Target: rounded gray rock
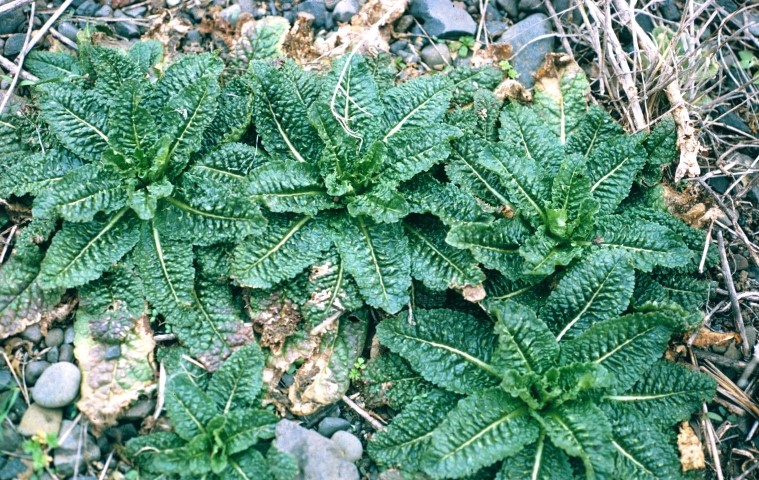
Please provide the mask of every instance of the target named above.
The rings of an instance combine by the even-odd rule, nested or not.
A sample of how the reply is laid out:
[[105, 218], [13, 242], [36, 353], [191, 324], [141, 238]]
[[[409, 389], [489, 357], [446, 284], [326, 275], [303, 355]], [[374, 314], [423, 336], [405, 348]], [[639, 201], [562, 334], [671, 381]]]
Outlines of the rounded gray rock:
[[346, 23], [350, 22], [353, 16], [357, 14], [360, 8], [360, 6], [356, 0], [342, 0], [334, 7], [333, 14], [333, 18], [335, 22]]
[[[17, 34], [8, 38], [5, 45], [5, 53], [8, 57], [14, 55], [20, 52], [25, 38], [25, 34]], [[26, 328], [21, 334], [23, 338], [33, 343], [38, 343], [42, 338], [41, 328], [39, 324], [35, 324]], [[20, 43], [17, 50], [15, 46], [12, 47], [13, 53], [9, 53], [9, 44], [16, 38], [20, 39]]]
[[425, 64], [434, 69], [438, 69], [443, 68], [451, 63], [451, 56], [448, 47], [444, 44], [430, 44], [421, 50], [420, 55]]
[[353, 462], [357, 461], [362, 457], [363, 451], [363, 447], [361, 441], [356, 436], [349, 432], [343, 431], [338, 431], [331, 438], [333, 442], [340, 450], [343, 454], [346, 460]]
[[62, 329], [58, 328], [51, 328], [45, 337], [45, 342], [46, 346], [51, 347], [55, 347], [59, 346], [63, 344], [64, 338], [64, 333]]
[[41, 406], [48, 408], [60, 408], [68, 405], [78, 396], [81, 379], [81, 373], [78, 367], [70, 363], [64, 362], [59, 362], [46, 369], [37, 381], [33, 393], [34, 400]]
[[519, 75], [518, 80], [529, 89], [534, 85], [533, 73], [543, 64], [546, 54], [553, 51], [554, 43], [553, 32], [550, 19], [542, 13], [536, 13], [525, 18], [508, 29], [499, 39], [497, 43], [511, 45], [514, 56], [509, 61]]
[[346, 420], [342, 418], [338, 417], [324, 417], [319, 424], [317, 430], [320, 434], [328, 438], [338, 431], [347, 430], [351, 429], [351, 424]]
[[26, 365], [24, 369], [24, 378], [27, 385], [34, 385], [37, 381], [47, 368], [49, 368], [51, 364], [46, 361], [39, 360], [37, 361], [33, 361]]
[[476, 32], [477, 25], [470, 14], [465, 10], [456, 6], [449, 0], [411, 0], [409, 11], [412, 15], [423, 22], [424, 28], [428, 35], [445, 39], [458, 38], [464, 35], [474, 35]]
[[72, 326], [68, 326], [70, 327], [67, 327], [64, 333], [64, 343], [68, 344], [72, 344], [74, 342], [75, 336], [75, 332]]
[[69, 344], [65, 344], [59, 347], [59, 362], [69, 362], [69, 363], [73, 362], [74, 357], [73, 352], [73, 346]]

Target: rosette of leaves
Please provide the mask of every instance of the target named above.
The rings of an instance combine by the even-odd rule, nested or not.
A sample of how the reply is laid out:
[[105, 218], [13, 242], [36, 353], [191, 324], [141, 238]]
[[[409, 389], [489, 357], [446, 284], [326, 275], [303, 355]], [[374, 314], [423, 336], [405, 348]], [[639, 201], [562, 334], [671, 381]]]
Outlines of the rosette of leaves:
[[217, 245], [261, 231], [266, 222], [255, 202], [240, 194], [246, 174], [262, 161], [263, 153], [237, 142], [249, 126], [253, 93], [247, 81], [232, 78], [223, 87], [218, 80], [224, 64], [212, 54], [187, 56], [170, 65], [161, 65], [162, 47], [156, 42], [137, 42], [127, 51], [99, 47], [83, 34], [77, 58], [62, 53], [40, 52], [30, 55], [28, 69], [43, 80], [35, 87], [36, 103], [50, 139], [43, 152], [32, 154], [3, 170], [0, 179], [0, 197], [32, 195], [34, 221], [62, 219], [62, 225], [51, 242], [35, 274], [23, 278], [44, 290], [78, 287], [97, 279], [122, 259], [134, 264], [143, 282], [145, 295], [155, 310], [168, 318], [170, 329], [191, 326], [201, 334], [195, 353], [212, 370], [227, 353], [242, 324], [218, 275], [206, 275], [195, 261], [195, 250], [201, 248], [212, 256]]
[[574, 338], [558, 341], [547, 325], [531, 308], [512, 301], [493, 301], [486, 306], [492, 320], [445, 309], [415, 311], [412, 323], [406, 313], [379, 323], [378, 334], [381, 343], [407, 360], [415, 371], [439, 389], [415, 398], [393, 421], [386, 432], [376, 433], [367, 450], [380, 465], [426, 474], [433, 478], [523, 479], [592, 478], [682, 478], [671, 425], [687, 417], [716, 392], [714, 380], [680, 365], [659, 360], [672, 334], [683, 327], [681, 310], [653, 306], [621, 316], [611, 314]]
[[396, 313], [408, 302], [412, 276], [437, 290], [480, 284], [485, 278], [470, 253], [445, 244], [446, 227], [432, 215], [409, 216], [412, 212], [427, 213], [412, 197], [397, 190], [403, 182], [415, 182], [421, 174], [449, 157], [451, 140], [462, 136], [459, 129], [443, 122], [453, 94], [465, 95], [477, 74], [452, 77], [441, 75], [415, 79], [397, 86], [388, 85], [383, 70], [372, 60], [358, 56], [347, 56], [334, 61], [331, 73], [321, 76], [302, 70], [289, 61], [269, 63], [254, 60], [249, 71], [257, 93], [254, 100], [254, 122], [262, 146], [272, 160], [250, 171], [248, 194], [264, 203], [270, 211], [268, 228], [261, 236], [251, 237], [236, 248], [231, 273], [242, 286], [266, 289], [293, 278], [308, 267], [320, 264], [333, 246], [337, 255], [333, 269], [342, 285], [355, 284], [361, 297], [371, 306]]
[[[551, 56], [535, 86], [534, 101], [530, 106], [511, 101], [502, 106], [492, 93], [482, 90], [475, 95], [473, 109], [452, 111], [448, 120], [467, 133], [453, 141], [452, 153], [445, 167], [448, 178], [474, 200], [487, 220], [454, 224], [446, 238], [449, 245], [468, 250], [484, 267], [499, 272], [485, 288], [490, 297], [509, 298], [541, 290], [531, 288], [567, 268], [590, 270], [599, 294], [608, 289], [636, 289], [635, 302], [640, 305], [648, 301], [677, 302], [687, 308], [702, 304], [707, 298], [707, 283], [693, 278], [704, 242], [703, 234], [669, 215], [658, 190], [649, 187], [660, 180], [662, 167], [671, 163], [676, 156], [675, 135], [671, 122], [663, 122], [649, 134], [629, 135], [601, 108], [587, 105], [588, 83], [580, 67], [563, 56]], [[625, 261], [611, 261], [595, 267], [585, 266], [602, 250], [614, 256], [615, 252], [626, 252]], [[550, 327], [565, 321], [568, 317], [546, 317]], [[573, 332], [558, 330], [559, 337]]]
[[141, 472], [153, 476], [162, 475], [166, 478], [179, 478], [233, 480], [283, 480], [293, 478], [297, 472], [297, 465], [292, 457], [272, 447], [268, 441], [273, 437], [278, 417], [269, 411], [261, 409], [259, 395], [261, 388], [264, 357], [259, 345], [252, 343], [237, 350], [210, 378], [192, 370], [182, 371], [173, 375], [166, 385], [165, 407], [174, 432], [161, 432], [135, 438], [128, 442], [127, 450]]

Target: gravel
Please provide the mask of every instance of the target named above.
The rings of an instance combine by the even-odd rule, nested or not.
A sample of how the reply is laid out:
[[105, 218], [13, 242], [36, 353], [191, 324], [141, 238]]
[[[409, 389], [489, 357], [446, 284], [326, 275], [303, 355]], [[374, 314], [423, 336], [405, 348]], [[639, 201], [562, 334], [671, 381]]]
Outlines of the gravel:
[[357, 14], [360, 8], [360, 6], [356, 0], [341, 0], [334, 8], [332, 15], [335, 22], [346, 23], [350, 22], [353, 16]]
[[[21, 333], [21, 337], [35, 344], [40, 342], [42, 338], [41, 328], [39, 324], [35, 324], [28, 327]], [[25, 36], [22, 34], [18, 34], [10, 37], [6, 42], [5, 48], [6, 50], [5, 52], [8, 56], [8, 46], [14, 38], [20, 38], [21, 43], [16, 53], [19, 53], [23, 45], [24, 40]]]
[[64, 341], [64, 331], [59, 328], [51, 328], [45, 337], [45, 345], [49, 347], [56, 347], [61, 345]]
[[553, 37], [549, 36], [538, 40], [537, 38], [552, 34], [551, 22], [545, 14], [539, 13], [529, 16], [512, 26], [499, 38], [498, 43], [511, 45], [514, 56], [509, 61], [519, 75], [518, 80], [530, 89], [534, 84], [534, 79], [532, 75], [542, 64], [546, 54], [553, 51], [554, 41]]
[[322, 436], [316, 432], [302, 427], [296, 422], [288, 420], [281, 420], [277, 425], [275, 432], [276, 437], [274, 443], [275, 447], [284, 452], [291, 454], [296, 458], [302, 475], [297, 478], [301, 480], [324, 480], [328, 479], [359, 480], [359, 472], [355, 465], [345, 457], [344, 453], [333, 441]]
[[363, 448], [361, 441], [356, 436], [349, 432], [345, 431], [338, 431], [332, 436], [332, 440], [337, 447], [341, 450], [346, 460], [354, 462], [362, 458]]
[[40, 433], [57, 435], [60, 429], [62, 417], [62, 411], [59, 409], [54, 409], [46, 408], [34, 402], [25, 412], [18, 427], [18, 431], [21, 435], [28, 436], [32, 436]]
[[450, 0], [411, 0], [409, 12], [415, 17], [423, 23], [423, 26], [428, 35], [441, 38], [451, 39], [455, 39], [465, 35], [474, 35], [476, 31], [477, 25], [469, 13], [453, 4]]
[[451, 62], [451, 54], [446, 44], [430, 44], [422, 49], [420, 53], [422, 59], [430, 68], [437, 69], [441, 69], [450, 64]]
[[338, 417], [333, 417], [329, 416], [331, 417], [326, 417], [319, 423], [317, 431], [325, 437], [329, 438], [338, 431], [349, 430], [351, 426], [350, 422], [342, 418]]
[[43, 373], [51, 364], [46, 361], [39, 360], [37, 361], [33, 361], [26, 365], [24, 369], [24, 379], [27, 385], [34, 385]]
[[64, 362], [60, 362], [52, 365], [44, 371], [38, 380], [33, 391], [33, 399], [42, 406], [49, 408], [56, 408], [65, 407], [75, 400], [79, 392], [79, 388], [81, 380], [81, 373], [78, 367], [70, 363]]

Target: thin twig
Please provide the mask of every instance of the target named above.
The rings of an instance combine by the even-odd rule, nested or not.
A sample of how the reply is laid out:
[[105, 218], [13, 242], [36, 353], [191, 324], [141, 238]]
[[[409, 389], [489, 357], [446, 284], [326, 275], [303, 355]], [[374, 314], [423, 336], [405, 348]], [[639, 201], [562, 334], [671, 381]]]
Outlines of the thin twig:
[[14, 75], [10, 85], [7, 90], [3, 99], [2, 103], [0, 103], [0, 117], [1, 117], [12, 96], [18, 82], [25, 57], [30, 40], [30, 37], [32, 32], [35, 15], [35, 9], [36, 3], [32, 3], [30, 13], [27, 31], [22, 50], [17, 58], [19, 68]]
[[348, 397], [344, 394], [342, 397], [343, 402], [356, 412], [359, 415], [367, 421], [378, 431], [385, 431], [386, 429], [382, 424], [369, 414], [366, 410], [361, 407]]
[[10, 2], [0, 5], [0, 14], [10, 11], [14, 9], [27, 3], [32, 3], [34, 0], [14, 0]]
[[740, 304], [738, 300], [736, 291], [729, 265], [725, 248], [724, 238], [721, 231], [717, 231], [719, 253], [721, 261], [722, 272], [730, 298], [734, 316], [734, 321], [741, 336], [744, 358], [748, 358], [750, 354], [750, 348], [748, 344], [748, 340], [744, 323], [740, 308]]
[[23, 54], [25, 55], [40, 41], [51, 27], [71, 4], [72, 4], [73, 0], [65, 0], [63, 4], [61, 4], [40, 29], [36, 32], [29, 45], [24, 47]]

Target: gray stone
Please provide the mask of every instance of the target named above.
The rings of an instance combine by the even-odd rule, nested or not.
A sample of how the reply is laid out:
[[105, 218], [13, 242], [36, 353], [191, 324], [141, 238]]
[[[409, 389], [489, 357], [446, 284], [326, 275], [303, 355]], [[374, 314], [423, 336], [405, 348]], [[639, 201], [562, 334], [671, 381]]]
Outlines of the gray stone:
[[123, 413], [121, 418], [126, 421], [141, 421], [145, 418], [153, 414], [155, 407], [155, 400], [144, 398], [139, 400], [133, 405], [130, 407]]
[[24, 13], [22, 8], [16, 8], [0, 15], [0, 34], [8, 34], [15, 33], [20, 26], [25, 22], [27, 17]]
[[401, 55], [400, 55], [405, 64], [416, 64], [420, 62], [421, 60], [420, 56], [412, 52], [402, 52]]
[[485, 15], [485, 21], [499, 21], [502, 19], [502, 15], [498, 9], [491, 3], [488, 3]]
[[113, 9], [111, 6], [107, 5], [103, 5], [95, 12], [94, 16], [97, 17], [110, 17], [113, 13]]
[[239, 4], [241, 12], [246, 13], [252, 14], [255, 13], [256, 6], [254, 1], [252, 0], [239, 0]]
[[193, 43], [200, 44], [202, 40], [202, 35], [199, 30], [195, 29], [192, 29], [187, 32], [185, 39], [188, 43]]
[[24, 369], [24, 378], [27, 385], [34, 385], [46, 369], [50, 367], [50, 363], [46, 361], [39, 360], [37, 361], [33, 361], [26, 365]]
[[343, 451], [332, 441], [320, 435], [314, 431], [303, 428], [296, 422], [288, 420], [281, 420], [276, 426], [274, 446], [280, 450], [294, 456], [298, 462], [300, 473], [299, 480], [324, 480], [329, 479], [352, 480], [358, 480], [359, 476], [358, 470], [354, 464], [346, 459]]
[[441, 69], [450, 64], [451, 62], [451, 56], [448, 47], [444, 44], [430, 44], [422, 49], [420, 53], [423, 62], [433, 69]]
[[97, 443], [89, 434], [83, 435], [80, 424], [75, 424], [70, 421], [63, 421], [61, 428], [61, 434], [69, 432], [66, 437], [54, 451], [54, 464], [58, 473], [69, 476], [74, 474], [79, 466], [77, 473], [82, 471], [89, 462], [93, 462], [99, 460], [101, 456], [101, 451]]
[[182, 2], [182, 0], [166, 0], [166, 4], [168, 8], [173, 8], [179, 6]]
[[423, 26], [428, 35], [441, 38], [458, 38], [462, 36], [475, 34], [477, 26], [469, 13], [453, 4], [450, 0], [411, 0], [409, 12], [415, 17], [423, 23]]
[[507, 30], [509, 26], [507, 23], [500, 21], [490, 21], [486, 23], [487, 32], [490, 36], [494, 38], [499, 36]]
[[401, 33], [405, 33], [415, 25], [414, 21], [414, 17], [411, 15], [404, 15], [396, 22], [395, 31]]
[[551, 36], [537, 40], [540, 37], [552, 34], [551, 23], [547, 16], [541, 13], [537, 13], [527, 17], [510, 28], [499, 38], [498, 43], [511, 44], [513, 55], [509, 61], [519, 75], [518, 80], [529, 89], [534, 85], [533, 73], [543, 64], [546, 54], [553, 51], [555, 39]]
[[[22, 338], [23, 338], [33, 343], [39, 343], [42, 338], [41, 328], [39, 324], [35, 324], [26, 328], [21, 334]], [[8, 51], [9, 45], [13, 39], [20, 38], [20, 43], [18, 46], [18, 50], [12, 55], [14, 55], [20, 52], [23, 45], [25, 34], [18, 34], [10, 37], [6, 40], [5, 51], [6, 55], [9, 55]]]
[[69, 22], [61, 22], [58, 27], [58, 31], [63, 35], [73, 41], [77, 41], [77, 34], [79, 30], [76, 26]]
[[67, 362], [72, 363], [74, 359], [73, 346], [69, 344], [65, 344], [59, 347], [59, 362]]
[[6, 422], [3, 422], [0, 426], [0, 450], [3, 451], [13, 452], [19, 447], [23, 439], [16, 431], [13, 427]]
[[349, 23], [354, 15], [358, 13], [360, 6], [356, 0], [341, 0], [334, 8], [332, 16], [335, 22], [344, 23]]
[[325, 8], [330, 11], [333, 11], [336, 6], [340, 1], [341, 0], [324, 0]]
[[239, 4], [234, 4], [222, 10], [220, 14], [221, 18], [234, 28], [237, 25], [241, 11]]
[[363, 448], [361, 441], [356, 436], [349, 432], [345, 431], [338, 431], [331, 438], [334, 443], [341, 451], [346, 459], [347, 460], [353, 462], [357, 461], [362, 458]]
[[78, 367], [70, 363], [64, 362], [60, 362], [52, 365], [43, 372], [36, 384], [33, 393], [34, 400], [42, 406], [49, 408], [60, 408], [68, 405], [78, 396], [81, 379], [81, 373]]
[[97, 12], [100, 7], [99, 4], [92, 0], [85, 0], [80, 6], [76, 8], [76, 14], [82, 16], [93, 16]]
[[757, 336], [757, 329], [754, 327], [750, 325], [746, 325], [746, 336], [749, 346], [753, 349], [754, 345], [756, 344]]
[[308, 13], [314, 17], [313, 26], [314, 30], [325, 29], [330, 29], [333, 25], [332, 19], [328, 12], [323, 0], [308, 0], [301, 3], [292, 10], [296, 16], [299, 13]]
[[45, 345], [49, 347], [55, 347], [59, 346], [63, 344], [64, 338], [64, 333], [62, 329], [58, 328], [51, 328], [45, 336]]
[[59, 347], [55, 346], [57, 347], [51, 347], [49, 351], [47, 352], [45, 357], [48, 363], [57, 363], [59, 360]]
[[497, 5], [512, 19], [516, 19], [519, 13], [518, 0], [497, 0]]
[[518, 9], [523, 12], [532, 12], [543, 8], [543, 0], [519, 0]]
[[62, 412], [60, 409], [52, 409], [46, 408], [34, 402], [25, 412], [18, 427], [18, 431], [21, 435], [28, 436], [32, 436], [40, 433], [57, 435], [61, 426]]
[[735, 271], [740, 271], [749, 269], [749, 264], [748, 259], [744, 256], [736, 253], [733, 257], [734, 263], [734, 267]]
[[328, 438], [338, 431], [347, 430], [351, 429], [351, 424], [346, 420], [342, 418], [329, 416], [324, 418], [319, 424], [317, 430], [320, 434]]
[[21, 474], [23, 474], [29, 470], [28, 466], [22, 462], [19, 458], [10, 458], [7, 462], [0, 470], [0, 480], [17, 480], [21, 478]]
[[0, 367], [0, 391], [4, 390], [8, 386], [13, 384], [13, 378], [10, 372], [6, 369]]
[[681, 12], [673, 0], [665, 0], [658, 4], [658, 9], [660, 14], [666, 19], [672, 21], [679, 21], [681, 17]]
[[391, 53], [392, 53], [396, 55], [400, 55], [401, 52], [405, 50], [409, 43], [405, 40], [398, 40], [391, 44], [389, 48]]
[[131, 17], [136, 18], [142, 17], [147, 11], [147, 7], [143, 5], [143, 6], [136, 7], [132, 7], [124, 10], [124, 13]]
[[[136, 38], [140, 36], [140, 31], [138, 26], [128, 21], [121, 21], [115, 22], [114, 29], [116, 34], [123, 37], [128, 38]], [[131, 18], [123, 12], [117, 9], [114, 13], [114, 17], [119, 18]]]
[[75, 332], [72, 326], [68, 326], [70, 327], [67, 327], [64, 333], [64, 343], [68, 344], [72, 344], [74, 342], [75, 336]]
[[731, 343], [723, 355], [727, 358], [733, 360], [738, 360], [742, 359], [742, 355], [734, 343]]

